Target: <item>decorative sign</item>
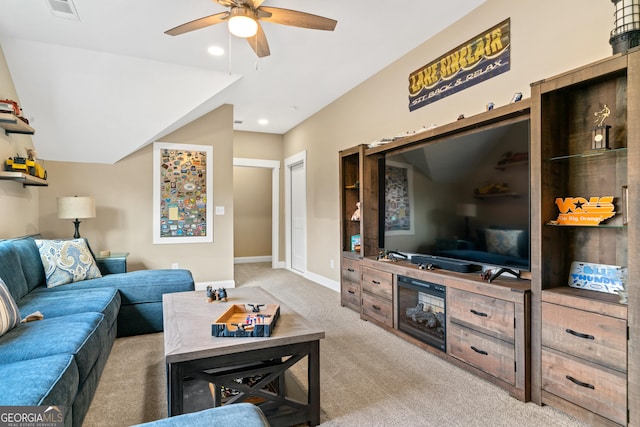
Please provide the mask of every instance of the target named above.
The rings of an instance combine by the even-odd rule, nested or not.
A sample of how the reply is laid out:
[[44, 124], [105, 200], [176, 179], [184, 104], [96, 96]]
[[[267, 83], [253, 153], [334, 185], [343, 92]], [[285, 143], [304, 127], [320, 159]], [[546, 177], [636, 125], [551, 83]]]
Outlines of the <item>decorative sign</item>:
[[585, 289], [609, 293], [615, 293], [624, 290], [625, 285], [623, 279], [624, 276], [622, 267], [618, 266], [580, 262], [573, 261], [571, 265], [568, 284], [572, 287]]
[[161, 143], [155, 142], [154, 147], [154, 214], [153, 222], [154, 232], [154, 244], [163, 243], [181, 243], [212, 242], [213, 238], [211, 205], [213, 184], [212, 164], [213, 159], [211, 146]]
[[480, 34], [419, 69], [409, 75], [409, 110], [412, 111], [510, 70], [510, 19], [507, 19], [494, 27]]
[[556, 221], [551, 222], [555, 225], [566, 225], [597, 226], [602, 222], [616, 215], [613, 196], [606, 196], [604, 197], [592, 197], [588, 200], [582, 197], [577, 197], [557, 198], [555, 202], [560, 212]]

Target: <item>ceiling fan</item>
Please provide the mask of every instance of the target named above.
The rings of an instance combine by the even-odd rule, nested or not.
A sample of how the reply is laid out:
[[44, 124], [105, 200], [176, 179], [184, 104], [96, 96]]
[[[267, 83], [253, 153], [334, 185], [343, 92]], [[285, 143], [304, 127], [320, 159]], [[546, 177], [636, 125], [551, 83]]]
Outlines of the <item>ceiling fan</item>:
[[227, 21], [229, 26], [229, 31], [236, 36], [246, 38], [258, 57], [264, 57], [271, 54], [265, 34], [259, 21], [263, 21], [304, 28], [333, 31], [337, 23], [335, 20], [307, 13], [288, 9], [262, 6], [263, 0], [213, 0], [224, 7], [230, 7], [229, 11], [219, 13], [194, 20], [165, 31], [165, 34], [174, 36], [210, 26]]

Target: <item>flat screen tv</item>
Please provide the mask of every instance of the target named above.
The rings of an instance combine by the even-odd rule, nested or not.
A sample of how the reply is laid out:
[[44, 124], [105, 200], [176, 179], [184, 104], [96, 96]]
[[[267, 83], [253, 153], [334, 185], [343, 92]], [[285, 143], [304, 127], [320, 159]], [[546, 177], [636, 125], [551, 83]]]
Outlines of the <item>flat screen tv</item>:
[[384, 159], [384, 184], [381, 189], [381, 214], [380, 247], [414, 257], [421, 255], [440, 257], [473, 270], [509, 271], [517, 275], [523, 271], [530, 271], [530, 185], [529, 162], [530, 130], [528, 119], [500, 126], [493, 126], [457, 136], [443, 137], [416, 147], [387, 153]]

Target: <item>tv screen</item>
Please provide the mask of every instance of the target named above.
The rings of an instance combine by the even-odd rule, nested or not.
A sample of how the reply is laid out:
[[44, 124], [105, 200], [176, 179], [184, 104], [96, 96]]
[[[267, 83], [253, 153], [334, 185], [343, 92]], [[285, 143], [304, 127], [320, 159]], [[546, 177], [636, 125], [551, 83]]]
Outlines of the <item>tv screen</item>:
[[379, 247], [411, 255], [420, 254], [449, 258], [480, 268], [502, 267], [522, 271], [530, 271], [530, 209], [529, 152], [530, 132], [528, 119], [514, 123], [483, 129], [462, 135], [442, 138], [415, 148], [386, 153], [385, 160], [383, 193], [380, 198], [384, 208], [384, 232]]

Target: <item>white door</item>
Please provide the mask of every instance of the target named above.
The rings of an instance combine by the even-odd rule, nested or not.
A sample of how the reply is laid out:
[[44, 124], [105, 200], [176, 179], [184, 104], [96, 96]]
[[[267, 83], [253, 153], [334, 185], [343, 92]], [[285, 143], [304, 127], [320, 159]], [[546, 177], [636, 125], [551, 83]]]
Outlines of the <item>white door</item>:
[[291, 188], [291, 268], [302, 273], [306, 272], [306, 179], [305, 162], [300, 162], [291, 166], [290, 170], [291, 180], [290, 182]]

